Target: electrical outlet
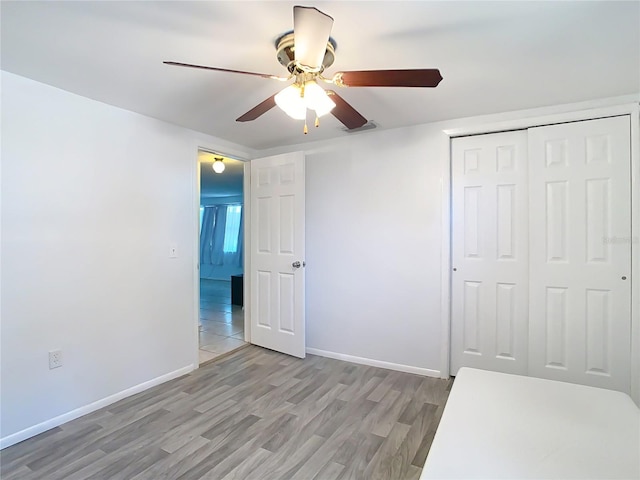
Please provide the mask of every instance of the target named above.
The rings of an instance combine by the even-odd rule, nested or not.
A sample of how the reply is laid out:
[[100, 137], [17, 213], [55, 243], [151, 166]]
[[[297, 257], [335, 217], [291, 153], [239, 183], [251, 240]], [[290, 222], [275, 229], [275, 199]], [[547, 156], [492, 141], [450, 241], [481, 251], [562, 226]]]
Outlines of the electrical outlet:
[[60, 350], [52, 350], [54, 351], [49, 351], [49, 369], [52, 369], [60, 367], [63, 365], [62, 360], [62, 351]]

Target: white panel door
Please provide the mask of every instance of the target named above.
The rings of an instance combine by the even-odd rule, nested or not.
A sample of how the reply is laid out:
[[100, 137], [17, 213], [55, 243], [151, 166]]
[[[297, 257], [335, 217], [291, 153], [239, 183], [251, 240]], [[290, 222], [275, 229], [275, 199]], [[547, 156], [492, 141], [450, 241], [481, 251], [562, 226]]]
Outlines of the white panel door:
[[529, 129], [530, 197], [531, 236], [530, 241], [530, 351], [529, 366], [531, 375], [629, 392], [630, 386], [631, 225], [630, 172], [630, 119], [626, 116], [541, 127]]
[[304, 223], [305, 197], [304, 154], [299, 152], [251, 160], [251, 260], [250, 264], [251, 286], [251, 343], [301, 358], [305, 357], [304, 259], [305, 252]]
[[527, 298], [528, 294], [527, 199], [527, 131], [516, 131], [495, 134], [458, 138], [452, 140], [452, 249], [451, 362], [451, 372], [453, 376], [461, 366], [468, 366], [504, 372], [525, 374], [527, 370]]

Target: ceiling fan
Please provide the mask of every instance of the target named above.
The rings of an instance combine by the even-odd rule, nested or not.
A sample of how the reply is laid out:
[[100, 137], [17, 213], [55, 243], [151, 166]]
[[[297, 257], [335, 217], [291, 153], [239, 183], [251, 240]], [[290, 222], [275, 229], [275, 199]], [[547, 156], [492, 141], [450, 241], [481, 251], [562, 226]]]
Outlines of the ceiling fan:
[[255, 76], [282, 81], [294, 80], [293, 83], [278, 93], [273, 95], [235, 120], [239, 122], [253, 121], [277, 105], [288, 115], [294, 119], [305, 120], [304, 133], [308, 132], [306, 123], [307, 109], [315, 111], [315, 126], [319, 126], [319, 117], [330, 113], [350, 130], [364, 126], [368, 120], [333, 90], [324, 90], [317, 82], [321, 82], [341, 87], [436, 87], [443, 78], [438, 69], [376, 70], [339, 72], [329, 79], [323, 76], [325, 69], [332, 65], [335, 59], [336, 42], [330, 35], [333, 23], [333, 18], [313, 7], [293, 6], [294, 30], [279, 37], [276, 42], [277, 59], [289, 72], [288, 76], [281, 76], [169, 61], [162, 62], [168, 65], [201, 69]]

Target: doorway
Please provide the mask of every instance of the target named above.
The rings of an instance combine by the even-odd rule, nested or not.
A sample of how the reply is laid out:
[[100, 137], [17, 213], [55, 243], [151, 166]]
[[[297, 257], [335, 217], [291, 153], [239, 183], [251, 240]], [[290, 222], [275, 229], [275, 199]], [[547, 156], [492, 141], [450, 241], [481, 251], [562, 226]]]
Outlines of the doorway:
[[198, 161], [200, 189], [199, 248], [199, 361], [201, 365], [245, 346], [244, 317], [243, 267], [244, 249], [244, 210], [243, 191], [244, 163], [216, 153], [199, 150]]

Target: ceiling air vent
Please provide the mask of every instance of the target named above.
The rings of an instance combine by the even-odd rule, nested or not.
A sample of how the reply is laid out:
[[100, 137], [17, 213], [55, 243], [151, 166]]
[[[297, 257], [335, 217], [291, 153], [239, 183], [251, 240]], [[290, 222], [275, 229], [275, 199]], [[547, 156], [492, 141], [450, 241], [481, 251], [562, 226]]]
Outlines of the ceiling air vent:
[[339, 130], [349, 133], [355, 133], [373, 129], [377, 128], [377, 124], [373, 121], [368, 121], [366, 124], [361, 127], [352, 129], [347, 129], [349, 128], [343, 127], [339, 128]]

